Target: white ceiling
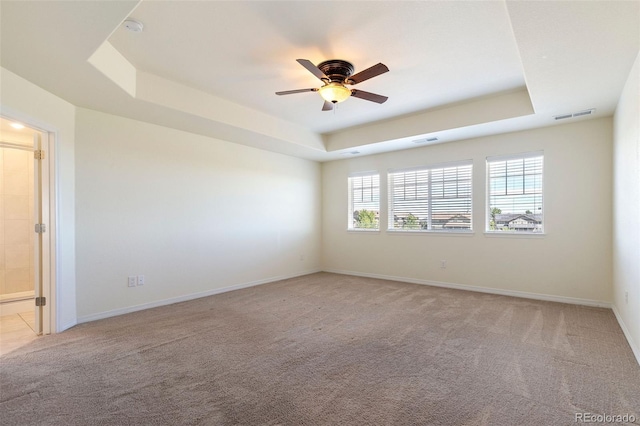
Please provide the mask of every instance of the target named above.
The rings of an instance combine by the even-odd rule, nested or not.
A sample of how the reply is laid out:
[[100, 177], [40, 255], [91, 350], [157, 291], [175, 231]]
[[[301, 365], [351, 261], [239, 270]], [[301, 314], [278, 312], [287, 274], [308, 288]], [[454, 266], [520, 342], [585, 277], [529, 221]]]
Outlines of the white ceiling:
[[[357, 150], [363, 154], [415, 147], [413, 140], [435, 134], [441, 142], [555, 124], [552, 116], [596, 107], [596, 117], [612, 114], [625, 81], [640, 48], [640, 1], [506, 1], [389, 1], [367, 2], [345, 1], [141, 1], [44, 2], [0, 1], [1, 65], [78, 106], [85, 107], [314, 160], [344, 158], [343, 153]], [[341, 103], [335, 114], [321, 111], [322, 99], [314, 92], [276, 97], [275, 91], [319, 87], [319, 81], [294, 60], [301, 57], [316, 63], [339, 57], [355, 64], [356, 72], [382, 61], [391, 71], [360, 84], [356, 88], [390, 97], [384, 105], [353, 98]], [[143, 33], [128, 32], [120, 23], [129, 16], [144, 23]]]
[[[146, 25], [143, 34], [134, 34], [121, 27], [110, 38], [111, 42], [135, 67], [305, 126], [314, 131], [324, 133], [355, 125], [415, 112], [449, 103], [525, 86], [516, 45], [512, 35], [505, 6], [502, 2], [474, 3], [436, 2], [380, 2], [364, 5], [359, 2], [343, 2], [338, 8], [330, 7], [324, 2], [200, 2], [196, 3], [172, 2], [151, 3], [143, 2], [131, 15]], [[336, 114], [321, 112], [322, 100], [318, 94], [310, 93], [276, 97], [274, 91], [319, 87], [321, 82], [296, 62], [296, 58], [306, 58], [317, 64], [327, 59], [344, 59], [353, 63], [357, 72], [382, 61], [392, 71], [358, 85], [359, 89], [390, 96], [383, 106], [355, 98], [341, 104]]]

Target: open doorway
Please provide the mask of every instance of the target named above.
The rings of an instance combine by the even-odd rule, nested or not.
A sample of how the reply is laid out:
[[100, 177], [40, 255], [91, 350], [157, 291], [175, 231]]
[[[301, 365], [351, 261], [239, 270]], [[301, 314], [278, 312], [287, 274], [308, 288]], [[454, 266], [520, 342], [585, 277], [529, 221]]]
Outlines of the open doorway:
[[50, 213], [50, 183], [48, 154], [51, 134], [0, 116], [0, 355], [31, 341], [37, 336], [51, 333], [51, 261], [50, 238], [48, 232]]

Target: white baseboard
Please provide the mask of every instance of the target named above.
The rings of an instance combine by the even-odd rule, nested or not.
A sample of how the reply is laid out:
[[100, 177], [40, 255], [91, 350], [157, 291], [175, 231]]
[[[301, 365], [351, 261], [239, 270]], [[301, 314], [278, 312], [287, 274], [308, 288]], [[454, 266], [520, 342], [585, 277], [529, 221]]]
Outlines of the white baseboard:
[[637, 346], [630, 333], [619, 312], [615, 304], [612, 304], [612, 309], [617, 320], [626, 338], [639, 365], [640, 365], [640, 347]]
[[611, 308], [612, 304], [608, 302], [594, 300], [552, 295], [533, 293], [511, 290], [500, 289], [476, 286], [412, 278], [391, 276], [340, 270], [324, 269], [324, 272], [328, 272], [340, 274], [397, 281], [439, 287], [478, 292], [539, 300], [581, 305], [595, 307]]
[[78, 322], [76, 321], [72, 321], [67, 323], [61, 324], [60, 323], [59, 328], [54, 331], [52, 329], [52, 334], [62, 332], [71, 328], [78, 324]]
[[116, 316], [143, 310], [200, 298], [231, 291], [269, 283], [282, 280], [316, 273], [322, 271], [319, 269], [315, 269], [282, 276], [272, 277], [266, 279], [249, 282], [226, 287], [213, 289], [203, 292], [189, 294], [172, 298], [131, 306], [79, 317], [77, 321], [78, 324]]
[[35, 304], [34, 299], [26, 299], [28, 300], [23, 300], [7, 302], [0, 303], [0, 316], [12, 315], [24, 312], [29, 312], [35, 310]]

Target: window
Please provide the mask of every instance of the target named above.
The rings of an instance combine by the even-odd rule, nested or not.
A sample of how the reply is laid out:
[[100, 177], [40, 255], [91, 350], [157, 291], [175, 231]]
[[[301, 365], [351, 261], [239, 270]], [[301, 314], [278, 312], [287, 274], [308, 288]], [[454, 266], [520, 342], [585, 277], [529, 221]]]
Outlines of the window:
[[472, 227], [472, 161], [466, 161], [444, 166], [425, 167], [393, 171], [389, 172], [389, 230], [416, 231], [470, 231]]
[[491, 157], [487, 159], [488, 195], [487, 231], [494, 232], [537, 233], [543, 233], [543, 154], [539, 152], [506, 157]]
[[353, 230], [379, 230], [379, 198], [380, 193], [379, 180], [379, 174], [375, 173], [352, 174], [348, 179], [349, 206], [348, 217], [348, 229]]

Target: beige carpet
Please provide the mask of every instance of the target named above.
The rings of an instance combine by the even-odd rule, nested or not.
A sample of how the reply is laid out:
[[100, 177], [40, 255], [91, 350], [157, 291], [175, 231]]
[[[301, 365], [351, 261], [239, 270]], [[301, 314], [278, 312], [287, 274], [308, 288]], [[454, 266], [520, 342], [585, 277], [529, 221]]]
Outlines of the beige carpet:
[[574, 425], [575, 413], [630, 414], [640, 420], [640, 370], [611, 310], [607, 310], [324, 273], [320, 273], [77, 326], [61, 334], [41, 338], [30, 345], [0, 358], [0, 425], [10, 425], [378, 425]]

